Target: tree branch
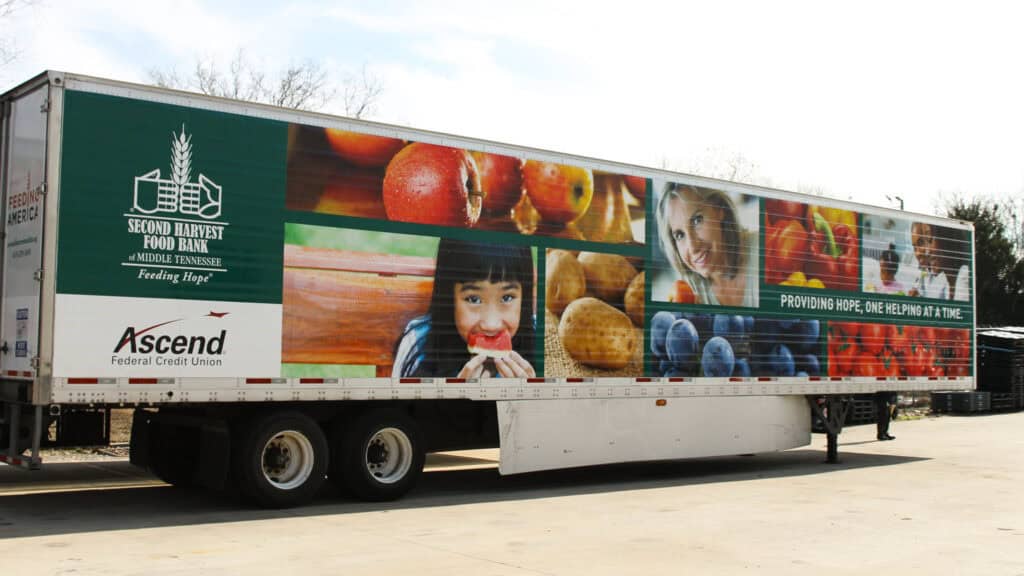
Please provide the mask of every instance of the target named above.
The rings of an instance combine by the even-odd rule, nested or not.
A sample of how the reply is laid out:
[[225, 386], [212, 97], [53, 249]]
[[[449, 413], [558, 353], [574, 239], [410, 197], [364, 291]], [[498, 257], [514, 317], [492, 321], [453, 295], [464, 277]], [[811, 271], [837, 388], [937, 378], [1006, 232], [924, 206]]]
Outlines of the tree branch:
[[[331, 84], [329, 75], [318, 62], [308, 60], [300, 63], [293, 63], [271, 78], [259, 67], [252, 63], [243, 50], [239, 50], [224, 70], [212, 59], [197, 59], [191, 77], [182, 79], [172, 68], [168, 70], [149, 69], [149, 77], [154, 84], [165, 87], [194, 90], [206, 94], [242, 100], [260, 102], [288, 108], [315, 110], [322, 109], [336, 98], [338, 92]], [[364, 63], [359, 75], [348, 75], [343, 79], [342, 102], [345, 114], [357, 118], [362, 118], [372, 113], [373, 109], [383, 90], [382, 82], [370, 73]]]

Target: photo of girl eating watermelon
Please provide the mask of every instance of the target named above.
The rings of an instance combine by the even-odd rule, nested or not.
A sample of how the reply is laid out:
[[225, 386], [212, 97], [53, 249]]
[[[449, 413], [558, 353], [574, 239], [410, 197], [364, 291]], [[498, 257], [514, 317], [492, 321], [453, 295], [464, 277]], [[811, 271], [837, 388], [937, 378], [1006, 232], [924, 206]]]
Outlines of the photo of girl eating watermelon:
[[534, 258], [530, 247], [476, 242], [441, 238], [438, 247], [434, 282], [428, 313], [410, 320], [397, 344], [392, 377], [441, 377], [474, 378], [502, 377], [523, 378], [536, 376], [534, 356]]

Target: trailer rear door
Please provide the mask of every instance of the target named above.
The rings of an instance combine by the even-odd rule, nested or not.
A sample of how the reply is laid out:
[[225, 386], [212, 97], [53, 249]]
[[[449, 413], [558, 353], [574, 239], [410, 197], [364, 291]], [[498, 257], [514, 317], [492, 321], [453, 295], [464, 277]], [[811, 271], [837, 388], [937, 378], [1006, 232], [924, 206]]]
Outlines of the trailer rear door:
[[35, 359], [39, 353], [40, 305], [43, 244], [43, 210], [45, 194], [46, 142], [48, 110], [48, 86], [44, 85], [13, 100], [5, 111], [2, 157], [3, 218], [5, 223], [2, 289], [2, 313], [0, 317], [0, 374], [4, 378], [32, 378], [36, 375]]

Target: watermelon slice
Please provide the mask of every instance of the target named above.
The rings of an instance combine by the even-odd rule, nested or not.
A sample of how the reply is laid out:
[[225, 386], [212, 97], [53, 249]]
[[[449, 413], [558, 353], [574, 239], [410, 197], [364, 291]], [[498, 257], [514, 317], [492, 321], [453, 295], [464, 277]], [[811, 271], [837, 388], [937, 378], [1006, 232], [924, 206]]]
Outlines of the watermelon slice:
[[505, 358], [509, 356], [512, 350], [511, 336], [507, 330], [494, 335], [488, 335], [481, 333], [470, 333], [468, 341], [468, 350], [472, 355], [484, 354], [489, 357], [494, 358]]

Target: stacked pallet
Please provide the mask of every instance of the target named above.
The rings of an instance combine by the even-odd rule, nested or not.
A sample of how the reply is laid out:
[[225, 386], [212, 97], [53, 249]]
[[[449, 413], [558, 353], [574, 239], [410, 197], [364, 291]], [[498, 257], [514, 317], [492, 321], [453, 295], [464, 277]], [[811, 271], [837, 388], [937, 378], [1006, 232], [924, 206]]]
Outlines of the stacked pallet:
[[1019, 410], [1024, 409], [1024, 338], [1015, 340], [1015, 350], [1012, 368], [1011, 379], [1012, 377], [1011, 392], [1016, 400], [1016, 408]]
[[985, 412], [992, 410], [991, 393], [986, 391], [955, 391], [951, 392], [933, 392], [931, 397], [932, 401], [932, 411], [936, 413], [952, 413], [959, 414]]
[[993, 409], [1014, 410], [1024, 409], [1024, 327], [1003, 327], [978, 330], [977, 337], [978, 381], [978, 390], [987, 391], [992, 394]]

